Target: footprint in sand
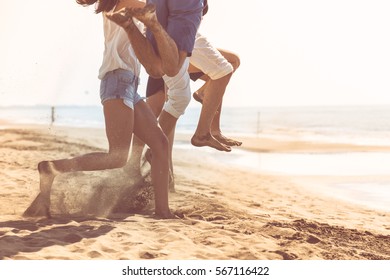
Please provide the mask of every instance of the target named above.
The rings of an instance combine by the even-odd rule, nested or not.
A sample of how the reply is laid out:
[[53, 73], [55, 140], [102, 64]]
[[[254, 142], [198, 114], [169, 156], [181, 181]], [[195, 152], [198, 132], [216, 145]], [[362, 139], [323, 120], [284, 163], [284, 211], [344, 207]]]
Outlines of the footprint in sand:
[[294, 260], [298, 258], [298, 256], [292, 253], [290, 253], [283, 251], [278, 250], [273, 252], [283, 257], [283, 260]]
[[91, 258], [97, 258], [102, 257], [102, 254], [97, 251], [91, 251], [90, 253], [89, 251], [87, 255]]
[[321, 240], [321, 239], [318, 238], [312, 235], [310, 235], [306, 241], [311, 244], [316, 244], [322, 241]]
[[72, 233], [70, 234], [69, 234], [64, 237], [64, 241], [68, 243], [74, 243], [79, 242], [84, 238], [82, 237], [81, 236], [77, 234]]
[[158, 255], [160, 254], [150, 252], [140, 252], [140, 254], [139, 255], [141, 259], [154, 259], [160, 256]]

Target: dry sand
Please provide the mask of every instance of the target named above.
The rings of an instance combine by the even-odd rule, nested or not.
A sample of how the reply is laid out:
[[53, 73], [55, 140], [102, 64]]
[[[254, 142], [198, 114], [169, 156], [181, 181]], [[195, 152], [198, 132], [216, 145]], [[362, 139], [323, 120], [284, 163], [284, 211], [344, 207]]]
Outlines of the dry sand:
[[[37, 163], [42, 160], [65, 158], [93, 151], [103, 150], [107, 147], [104, 131], [96, 129], [54, 128], [39, 126], [9, 126], [5, 123], [0, 123], [0, 177], [0, 259], [110, 259], [114, 260], [125, 259], [175, 259], [186, 260], [249, 259], [253, 260], [298, 259], [390, 259], [390, 218], [388, 213], [352, 204], [315, 192], [315, 179], [310, 190], [295, 183], [294, 178], [239, 170], [228, 164], [218, 164], [201, 151], [205, 148], [174, 151], [176, 192], [170, 194], [170, 206], [181, 219], [173, 220], [157, 220], [153, 218], [153, 207], [148, 205], [139, 210], [113, 213], [113, 206], [118, 203], [120, 186], [115, 186], [111, 178], [121, 177], [121, 171], [79, 173], [58, 178], [53, 186], [52, 205], [54, 216], [50, 219], [23, 219], [22, 214], [38, 193], [38, 174], [36, 170]], [[269, 139], [243, 139], [245, 149], [264, 152], [283, 151], [351, 151], [389, 150], [389, 147], [362, 147], [334, 144], [330, 145], [298, 142], [282, 142]], [[137, 180], [130, 181], [135, 185]]]

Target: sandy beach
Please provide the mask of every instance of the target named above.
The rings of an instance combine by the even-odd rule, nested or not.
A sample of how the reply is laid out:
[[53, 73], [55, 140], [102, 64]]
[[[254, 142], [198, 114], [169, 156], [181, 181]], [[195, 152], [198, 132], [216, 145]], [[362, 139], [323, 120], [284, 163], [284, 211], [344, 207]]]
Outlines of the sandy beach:
[[[119, 171], [91, 172], [64, 176], [55, 180], [52, 196], [53, 219], [23, 219], [22, 214], [38, 193], [38, 173], [36, 169], [38, 161], [63, 158], [107, 149], [104, 131], [100, 129], [67, 128], [13, 125], [1, 122], [0, 137], [0, 259], [30, 259], [89, 260], [94, 259], [117, 260], [125, 259], [136, 260], [150, 259], [173, 260], [229, 260], [234, 259], [249, 260], [329, 260], [365, 260], [390, 259], [390, 213], [346, 202], [317, 191], [316, 184], [332, 178], [306, 178], [311, 188], [298, 184], [297, 178], [240, 169], [230, 165], [219, 163], [202, 151], [207, 148], [174, 150], [176, 193], [170, 193], [170, 207], [181, 219], [171, 220], [156, 220], [153, 216], [153, 207], [149, 205], [135, 206], [133, 211], [114, 211], [120, 197], [110, 178], [121, 176]], [[286, 142], [262, 138], [246, 138], [241, 148], [261, 153], [305, 151], [315, 153], [350, 151], [390, 151], [390, 147], [357, 146], [333, 143]], [[177, 141], [186, 141], [188, 136], [178, 134]], [[136, 180], [130, 184], [137, 184]]]

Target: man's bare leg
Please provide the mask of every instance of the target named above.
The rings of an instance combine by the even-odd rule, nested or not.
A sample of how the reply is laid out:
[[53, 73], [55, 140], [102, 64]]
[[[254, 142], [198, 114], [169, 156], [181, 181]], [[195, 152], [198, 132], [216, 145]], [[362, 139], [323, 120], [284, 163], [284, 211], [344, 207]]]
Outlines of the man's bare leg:
[[159, 118], [159, 123], [164, 133], [168, 136], [169, 146], [169, 154], [168, 156], [170, 161], [169, 162], [170, 168], [169, 189], [170, 191], [174, 192], [175, 190], [174, 182], [173, 169], [172, 153], [174, 140], [174, 136], [176, 124], [178, 119], [174, 117], [170, 114], [164, 110], [162, 110], [162, 111]]
[[[222, 108], [222, 102], [221, 102], [211, 124], [211, 135], [217, 140], [223, 144], [229, 146], [241, 146], [242, 142], [229, 138], [223, 135], [222, 134], [220, 127], [220, 119]], [[202, 79], [207, 81], [202, 85], [203, 86], [193, 93], [193, 98], [198, 102], [202, 104], [203, 104], [204, 94], [205, 91], [211, 80], [210, 78], [206, 76], [206, 78], [202, 78]], [[198, 71], [200, 71], [199, 68]]]
[[173, 132], [176, 125], [178, 119], [173, 116], [164, 110], [163, 109], [159, 117], [159, 123], [165, 135], [169, 135]]
[[173, 161], [172, 156], [174, 139], [175, 131], [175, 127], [174, 127], [170, 134], [166, 137], [168, 137], [169, 145], [169, 163], [170, 167], [169, 174], [169, 181], [168, 188], [169, 186], [169, 191], [174, 192], [175, 192], [175, 182], [174, 178]]
[[[175, 130], [175, 126], [171, 133], [167, 136], [169, 143], [169, 156], [168, 154], [169, 160], [169, 184], [168, 184], [170, 193], [171, 192], [175, 192], [175, 184], [174, 177], [173, 164], [172, 155], [174, 138]], [[152, 152], [150, 149], [147, 149], [145, 156], [146, 159], [151, 165], [153, 157]]]
[[198, 102], [202, 104], [203, 104], [204, 94], [204, 92], [208, 85], [211, 80], [207, 76], [207, 79], [204, 84], [203, 84], [201, 88], [200, 88], [196, 91], [193, 94], [193, 98]]
[[[149, 74], [153, 77], [160, 77], [164, 75], [172, 77], [178, 73], [183, 63], [184, 59], [180, 54], [175, 43], [158, 21], [154, 5], [149, 4], [142, 8], [125, 8], [111, 14], [107, 14], [107, 17], [115, 22], [126, 30], [136, 55]], [[159, 55], [157, 55], [148, 39], [144, 36], [135, 25], [132, 19], [133, 17], [144, 23], [147, 28], [152, 32], [156, 41]]]
[[[242, 142], [227, 137], [222, 134], [220, 127], [220, 119], [222, 108], [222, 103], [221, 103], [213, 119], [211, 126], [211, 135], [217, 140], [223, 144], [229, 146], [241, 146]], [[206, 85], [203, 85], [202, 87], [193, 94], [194, 99], [202, 104], [204, 95], [203, 92], [204, 88], [202, 88]]]
[[[220, 106], [215, 115], [212, 123], [211, 130], [212, 135], [219, 141], [224, 144], [230, 146], [241, 146], [242, 142], [229, 138], [223, 135], [222, 135], [220, 127], [220, 118], [222, 110], [222, 105], [223, 101], [222, 101]], [[240, 65], [240, 61], [239, 56], [229, 51], [218, 48], [218, 50], [228, 61], [233, 67], [234, 70], [233, 73], [238, 69]]]
[[223, 95], [225, 91], [226, 87], [230, 80], [231, 74], [230, 74], [216, 80], [211, 80], [205, 90], [206, 90], [203, 101], [202, 109], [197, 128], [190, 142], [195, 146], [201, 147], [202, 146], [208, 146], [216, 149], [222, 151], [230, 152], [232, 148], [220, 142], [211, 135], [211, 124], [214, 118], [215, 114], [219, 107], [221, 103]]
[[215, 139], [216, 139], [220, 142], [228, 146], [241, 146], [242, 144], [242, 142], [229, 138], [223, 135], [220, 128], [220, 119], [222, 108], [222, 103], [221, 103], [213, 119], [211, 127], [211, 133]]
[[[163, 89], [165, 90], [162, 90], [151, 96], [147, 99], [147, 103], [150, 107], [157, 118], [159, 117], [163, 110], [163, 106], [165, 102], [167, 97], [166, 94], [166, 88]], [[169, 135], [165, 135], [168, 137], [169, 145], [169, 164], [170, 168], [169, 173], [169, 189], [172, 193], [173, 192], [175, 191], [174, 182], [173, 167], [172, 154], [174, 138], [176, 124], [175, 124], [172, 129]], [[164, 129], [162, 129], [164, 133], [165, 133]]]

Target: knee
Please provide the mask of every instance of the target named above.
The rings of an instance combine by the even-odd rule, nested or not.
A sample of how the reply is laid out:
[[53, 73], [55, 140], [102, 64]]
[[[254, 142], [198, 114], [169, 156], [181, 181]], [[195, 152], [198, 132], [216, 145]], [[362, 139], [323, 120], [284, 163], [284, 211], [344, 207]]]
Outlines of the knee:
[[172, 77], [176, 76], [179, 72], [180, 71], [180, 67], [176, 67], [172, 66], [171, 67], [167, 66], [168, 67], [165, 67], [163, 71], [168, 77]]
[[164, 106], [164, 110], [171, 114], [176, 118], [179, 118], [185, 111], [191, 100], [191, 96], [190, 81], [188, 73], [178, 78], [176, 78], [167, 82], [168, 88], [168, 102]]
[[239, 67], [240, 65], [240, 60], [239, 56], [238, 56], [234, 54], [231, 59], [231, 61], [229, 61], [232, 65], [235, 72]]
[[162, 70], [156, 67], [145, 67], [145, 71], [146, 71], [148, 75], [155, 79], [161, 78], [164, 74]]
[[191, 92], [188, 93], [190, 94], [185, 94], [185, 95], [183, 94], [180, 98], [180, 103], [184, 109], [187, 108], [191, 100]]
[[191, 93], [189, 92], [182, 92], [182, 94], [173, 96], [169, 96], [168, 101], [164, 106], [164, 110], [171, 114], [172, 115], [176, 118], [178, 118], [185, 113], [185, 111], [189, 104], [191, 100]]
[[185, 51], [179, 51], [179, 54], [178, 59], [176, 62], [172, 61], [168, 61], [162, 64], [163, 72], [169, 77], [174, 77], [177, 75], [183, 75], [183, 73], [188, 71], [189, 61], [188, 57], [188, 53]]

